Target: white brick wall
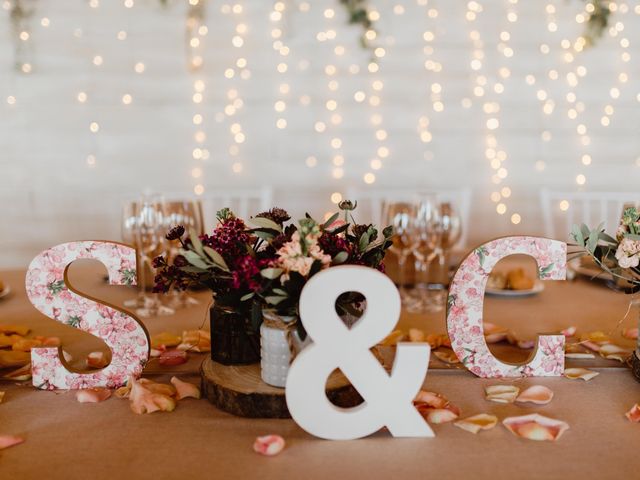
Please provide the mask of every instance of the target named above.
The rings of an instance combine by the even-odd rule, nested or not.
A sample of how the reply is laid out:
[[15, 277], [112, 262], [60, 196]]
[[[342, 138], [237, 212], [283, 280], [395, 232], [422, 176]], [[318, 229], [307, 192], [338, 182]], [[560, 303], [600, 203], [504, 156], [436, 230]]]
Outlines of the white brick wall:
[[[201, 110], [211, 158], [203, 164], [206, 191], [221, 187], [269, 185], [275, 188], [275, 202], [300, 214], [308, 210], [320, 216], [328, 209], [330, 192], [367, 187], [362, 180], [377, 147], [369, 117], [375, 111], [382, 113], [390, 153], [372, 188], [405, 185], [409, 188], [472, 187], [474, 196], [470, 243], [513, 232], [542, 233], [538, 192], [542, 186], [575, 191], [578, 172], [587, 175], [586, 190], [635, 190], [638, 180], [638, 115], [640, 18], [634, 12], [637, 2], [628, 2], [628, 13], [614, 12], [611, 25], [622, 20], [625, 29], [614, 38], [609, 35], [570, 64], [563, 61], [562, 39], [575, 40], [582, 30], [574, 21], [584, 2], [481, 1], [483, 11], [474, 23], [464, 20], [468, 2], [429, 1], [427, 7], [410, 0], [371, 0], [383, 19], [376, 25], [387, 54], [380, 62], [379, 78], [385, 82], [379, 109], [353, 101], [356, 90], [370, 92], [371, 74], [349, 75], [348, 65], [359, 64], [365, 73], [368, 55], [357, 47], [358, 26], [347, 26], [337, 0], [312, 0], [309, 13], [297, 11], [300, 1], [286, 0], [284, 41], [291, 49], [288, 74], [279, 75], [274, 67], [280, 58], [271, 46], [271, 1], [243, 0], [243, 14], [221, 14], [221, 2], [209, 1], [202, 73], [190, 74], [186, 69], [185, 38], [186, 1], [171, 0], [165, 10], [157, 0], [136, 0], [134, 8], [126, 9], [121, 1], [102, 0], [97, 10], [80, 0], [40, 0], [31, 21], [33, 74], [23, 75], [14, 72], [13, 40], [7, 11], [0, 13], [0, 267], [24, 267], [41, 249], [60, 242], [83, 238], [119, 238], [119, 216], [121, 199], [145, 188], [189, 194], [195, 183], [189, 171], [199, 163], [190, 156], [194, 147], [192, 115]], [[492, 170], [484, 154], [487, 115], [482, 111], [483, 101], [500, 101], [498, 143], [508, 153], [506, 184], [513, 190], [507, 215], [498, 216], [490, 199]], [[484, 42], [483, 73], [490, 89], [504, 65], [512, 71], [501, 96], [489, 91], [483, 100], [472, 97], [475, 75], [469, 66], [473, 51], [469, 31], [478, 29]], [[241, 147], [242, 174], [232, 173], [230, 124], [239, 120], [248, 139]], [[330, 118], [324, 104], [330, 97], [337, 99], [343, 123], [320, 134], [313, 131], [313, 122]], [[216, 122], [215, 117], [224, 108], [228, 88], [237, 88], [245, 105], [237, 117]], [[282, 80], [290, 84], [286, 113], [288, 129], [276, 130], [274, 106]], [[249, 81], [225, 80], [223, 73], [235, 60], [241, 50], [253, 75]], [[423, 33], [427, 29], [435, 33], [433, 58], [444, 66], [440, 73], [426, 72]], [[344, 179], [332, 178], [332, 137], [343, 139]], [[574, 91], [587, 108], [577, 121], [567, 118], [567, 92]], [[420, 115], [429, 116], [433, 142], [423, 145], [415, 129]], [[249, 27], [244, 48], [231, 48], [231, 38], [238, 19]], [[497, 51], [500, 31], [510, 30], [514, 57], [507, 59]], [[328, 63], [338, 66], [339, 91], [330, 93], [323, 70]], [[192, 104], [193, 81], [203, 77], [207, 85], [201, 109]], [[552, 116], [543, 115], [536, 91], [543, 88], [557, 106]], [[579, 64], [589, 71], [574, 90], [570, 88], [564, 76]], [[430, 91], [433, 82], [442, 84], [443, 113], [432, 111]], [[546, 3], [556, 6], [557, 33], [547, 31]], [[337, 41], [320, 43], [314, 40], [318, 30], [336, 29]], [[583, 148], [575, 129], [580, 122], [587, 126], [592, 145]], [[609, 103], [616, 109], [609, 127], [600, 126], [603, 107]], [[628, 38], [631, 62], [621, 62], [620, 38]], [[522, 214], [522, 224], [513, 227], [508, 220], [514, 210]], [[585, 168], [579, 161], [583, 152], [592, 154], [593, 164]], [[519, 14], [516, 24], [505, 20], [508, 6]], [[336, 44], [344, 45], [347, 54], [338, 59], [332, 52]], [[328, 6], [337, 9], [335, 18], [327, 21], [322, 13]], [[314, 170], [304, 164], [308, 154], [319, 158]], [[97, 165], [90, 169], [84, 160], [89, 153], [97, 156]], [[132, 68], [137, 61], [145, 62], [145, 74], [136, 74]], [[88, 131], [90, 121], [98, 121], [102, 129], [95, 135]], [[614, 85], [621, 89], [620, 99], [612, 99], [608, 91]], [[305, 108], [298, 100], [302, 94], [311, 95], [311, 105]], [[80, 90], [88, 93], [88, 101], [81, 105], [75, 98]], [[471, 109], [463, 108], [460, 101], [466, 97], [475, 99]], [[120, 103], [125, 92], [134, 96], [131, 106]], [[545, 160], [547, 168], [540, 173], [533, 167], [536, 161]], [[126, 42], [115, 39], [119, 29], [129, 32]], [[105, 59], [98, 68], [90, 62], [97, 53]], [[537, 77], [534, 87], [524, 83], [528, 73]], [[392, 14], [396, 3], [406, 7], [403, 15]], [[548, 56], [539, 52], [541, 42], [551, 47]], [[428, 8], [438, 8], [437, 19], [427, 17]], [[552, 133], [550, 142], [540, 140], [544, 129]], [[626, 84], [616, 80], [621, 71], [630, 77]], [[305, 59], [311, 63], [305, 72], [296, 67]], [[557, 69], [560, 79], [552, 81], [548, 70]], [[42, 16], [51, 20], [49, 28], [39, 26]], [[4, 101], [10, 94], [18, 100], [14, 106]], [[73, 35], [81, 27], [81, 38]]]

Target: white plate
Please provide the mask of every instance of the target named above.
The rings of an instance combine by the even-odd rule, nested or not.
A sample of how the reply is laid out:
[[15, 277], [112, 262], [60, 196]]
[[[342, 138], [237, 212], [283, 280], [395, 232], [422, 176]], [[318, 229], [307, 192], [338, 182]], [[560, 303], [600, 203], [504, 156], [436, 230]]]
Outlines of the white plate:
[[499, 297], [509, 297], [513, 298], [524, 297], [535, 295], [539, 293], [544, 290], [544, 284], [539, 280], [534, 283], [534, 287], [532, 289], [524, 290], [495, 289], [490, 288], [486, 288], [485, 293], [488, 295]]
[[6, 284], [5, 284], [4, 288], [1, 292], [0, 290], [0, 299], [6, 297], [11, 291], [10, 286]]

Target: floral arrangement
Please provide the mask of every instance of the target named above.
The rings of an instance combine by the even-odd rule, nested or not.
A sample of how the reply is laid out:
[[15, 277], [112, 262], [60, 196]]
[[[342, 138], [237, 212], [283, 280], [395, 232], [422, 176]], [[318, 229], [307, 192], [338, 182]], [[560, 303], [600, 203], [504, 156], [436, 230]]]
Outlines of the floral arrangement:
[[[278, 207], [258, 214], [249, 220], [252, 228], [226, 208], [217, 212], [218, 224], [211, 235], [197, 235], [194, 231], [186, 232], [183, 226], [173, 227], [166, 235], [167, 240], [180, 242], [180, 253], [170, 261], [162, 256], [155, 258], [153, 265], [157, 270], [154, 292], [167, 292], [172, 288], [182, 290], [194, 285], [212, 290], [217, 305], [243, 312], [252, 318], [252, 327], [257, 330], [262, 318], [262, 309], [270, 309], [279, 315], [297, 316], [300, 293], [308, 280], [316, 273], [331, 266], [348, 264], [368, 266], [383, 271], [383, 261], [386, 251], [392, 244], [393, 227], [386, 227], [380, 234], [374, 225], [356, 223], [352, 214], [358, 203], [344, 201], [339, 204], [339, 211], [322, 224], [308, 215], [296, 223], [289, 223], [290, 215]], [[337, 306], [338, 312], [358, 315], [360, 304], [364, 298], [354, 292], [349, 292], [338, 299]], [[304, 339], [305, 334], [298, 322], [299, 332]]]
[[584, 224], [579, 227], [574, 225], [571, 235], [578, 246], [583, 247], [586, 253], [590, 255], [599, 267], [616, 279], [629, 282], [633, 286], [627, 293], [636, 293], [640, 288], [640, 211], [634, 207], [625, 209], [614, 238], [604, 232], [603, 224], [591, 230]]

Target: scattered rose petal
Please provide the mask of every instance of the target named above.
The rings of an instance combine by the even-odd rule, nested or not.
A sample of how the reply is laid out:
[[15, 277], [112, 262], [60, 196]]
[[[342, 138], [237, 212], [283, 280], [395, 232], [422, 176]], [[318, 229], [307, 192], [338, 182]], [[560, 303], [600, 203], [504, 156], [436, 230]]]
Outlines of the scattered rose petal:
[[567, 344], [565, 348], [565, 358], [582, 359], [591, 359], [596, 357], [593, 354], [584, 350], [580, 344]]
[[155, 382], [146, 378], [142, 378], [137, 381], [146, 388], [153, 393], [160, 394], [171, 397], [174, 397], [176, 394], [176, 388], [172, 385], [163, 383]]
[[595, 352], [599, 352], [600, 349], [600, 345], [594, 342], [588, 341], [589, 340], [585, 340], [580, 342], [581, 345]]
[[601, 346], [599, 352], [600, 356], [606, 359], [619, 361], [623, 363], [630, 357], [633, 352], [632, 351], [613, 344], [606, 344]]
[[380, 345], [385, 346], [394, 346], [399, 342], [404, 339], [404, 333], [400, 330], [394, 330], [394, 331], [390, 333], [387, 337], [380, 342]]
[[575, 326], [571, 326], [567, 328], [560, 331], [560, 333], [566, 337], [574, 337], [577, 331], [577, 327]]
[[624, 338], [631, 339], [638, 339], [638, 333], [639, 329], [637, 328], [632, 328], [628, 329], [624, 328], [622, 334]]
[[16, 436], [8, 435], [0, 435], [0, 450], [19, 444], [24, 442], [24, 438]]
[[478, 414], [473, 416], [463, 419], [456, 421], [454, 425], [462, 429], [475, 434], [482, 430], [489, 430], [495, 427], [497, 423], [498, 419], [496, 416], [487, 414]]
[[151, 348], [150, 351], [150, 357], [154, 358], [158, 358], [162, 355], [161, 354], [167, 351], [167, 348], [163, 345], [159, 346], [161, 347], [155, 348]]
[[487, 400], [499, 403], [513, 403], [516, 399], [520, 391], [518, 387], [511, 385], [493, 385], [485, 387], [486, 400]]
[[99, 369], [106, 367], [109, 363], [106, 353], [102, 351], [95, 351], [88, 354], [86, 359], [86, 363], [88, 367]]
[[170, 347], [174, 347], [180, 344], [182, 340], [180, 336], [166, 332], [162, 332], [151, 337], [151, 348], [157, 348], [161, 346]]
[[42, 342], [38, 340], [34, 339], [20, 339], [12, 344], [12, 351], [29, 352], [33, 348], [42, 347]]
[[565, 353], [565, 357], [571, 359], [591, 359], [595, 358], [595, 355], [591, 353], [585, 352], [568, 352], [570, 353]]
[[63, 350], [62, 353], [62, 355], [64, 359], [67, 363], [71, 363], [73, 360], [73, 356], [68, 352]]
[[23, 336], [27, 335], [30, 331], [29, 327], [22, 325], [0, 325], [0, 333], [9, 334], [15, 334]]
[[443, 336], [439, 334], [427, 334], [426, 338], [426, 342], [430, 345], [431, 349], [435, 349], [440, 347], [442, 344], [443, 340]]
[[640, 423], [640, 406], [636, 403], [625, 415], [630, 422]]
[[416, 328], [410, 328], [408, 333], [409, 341], [412, 342], [424, 342], [426, 337], [426, 335], [424, 331]]
[[131, 389], [129, 394], [130, 406], [132, 411], [137, 414], [152, 413], [158, 411], [173, 411], [176, 405], [174, 399], [169, 396], [157, 393], [154, 393], [150, 390], [142, 383], [132, 377], [128, 380], [131, 385]]
[[181, 400], [188, 397], [199, 399], [201, 395], [199, 387], [191, 383], [185, 382], [181, 380], [174, 376], [170, 380], [176, 390], [176, 399]]
[[162, 353], [159, 358], [159, 364], [163, 366], [175, 366], [180, 365], [186, 363], [188, 359], [188, 355], [186, 351], [174, 350], [169, 350]]
[[128, 384], [117, 389], [116, 389], [114, 393], [116, 397], [124, 399], [129, 398], [130, 393], [131, 389], [131, 383], [129, 382]]
[[588, 381], [600, 374], [597, 372], [582, 368], [569, 368], [564, 370], [564, 377], [574, 380], [579, 379], [585, 380], [583, 381]]
[[581, 341], [586, 341], [594, 343], [601, 345], [611, 342], [611, 338], [602, 331], [596, 331], [586, 334], [582, 335], [580, 338]]
[[505, 418], [502, 423], [507, 429], [515, 435], [531, 440], [542, 441], [554, 441], [560, 438], [565, 431], [569, 429], [569, 425], [565, 422], [540, 415], [541, 414], [532, 414], [528, 415]]
[[540, 405], [544, 405], [550, 403], [554, 395], [554, 392], [546, 386], [539, 385], [535, 385], [526, 389], [516, 398], [516, 402], [523, 403], [532, 403]]
[[431, 409], [427, 412], [426, 419], [429, 423], [436, 424], [448, 423], [457, 419], [459, 414], [448, 408], [443, 409]]
[[448, 347], [446, 348], [451, 348], [451, 341], [448, 335], [446, 334], [441, 334], [440, 336], [440, 340], [441, 346]]
[[191, 330], [189, 331], [183, 331], [182, 336], [182, 342], [177, 347], [178, 350], [186, 350], [196, 352], [209, 352], [211, 349], [211, 341], [210, 332], [203, 330]]
[[461, 362], [453, 350], [449, 349], [445, 350], [441, 350], [433, 352], [436, 357], [440, 360], [448, 364], [457, 364]]
[[25, 365], [29, 363], [31, 357], [30, 352], [15, 351], [0, 351], [0, 368], [11, 367], [20, 367]]
[[98, 403], [108, 399], [111, 395], [111, 390], [104, 388], [90, 388], [88, 389], [83, 389], [77, 390], [76, 394], [76, 398], [79, 403]]
[[30, 363], [16, 370], [7, 373], [2, 376], [3, 379], [11, 380], [16, 381], [25, 381], [31, 379], [32, 376], [31, 371], [31, 365]]
[[445, 408], [449, 404], [449, 400], [441, 394], [424, 390], [420, 390], [416, 396], [414, 400], [414, 405], [418, 405], [420, 404], [425, 405], [431, 408]]
[[43, 347], [54, 347], [59, 346], [61, 345], [61, 341], [59, 337], [52, 337], [36, 336], [33, 338], [39, 341], [40, 341]]
[[497, 343], [501, 342], [507, 339], [509, 334], [508, 330], [504, 328], [489, 322], [484, 322], [483, 326], [485, 339], [486, 343], [490, 344]]
[[278, 454], [284, 449], [285, 445], [285, 441], [281, 436], [277, 435], [267, 435], [263, 436], [257, 437], [253, 445], [253, 450], [257, 453], [267, 456], [273, 456]]

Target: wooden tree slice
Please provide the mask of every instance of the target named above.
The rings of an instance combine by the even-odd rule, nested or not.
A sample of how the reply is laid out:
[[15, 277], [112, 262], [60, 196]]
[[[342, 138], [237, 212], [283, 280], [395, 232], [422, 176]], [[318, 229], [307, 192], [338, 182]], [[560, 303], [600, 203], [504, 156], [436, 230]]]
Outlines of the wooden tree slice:
[[[286, 404], [285, 389], [273, 387], [263, 382], [261, 378], [259, 364], [231, 366], [226, 366], [207, 358], [203, 363], [201, 368], [202, 388], [203, 395], [214, 405], [220, 409], [238, 416], [256, 418], [291, 418]], [[326, 388], [327, 396], [331, 402], [340, 407], [347, 408], [360, 404], [363, 400], [344, 375], [340, 372], [334, 372], [328, 379]]]

